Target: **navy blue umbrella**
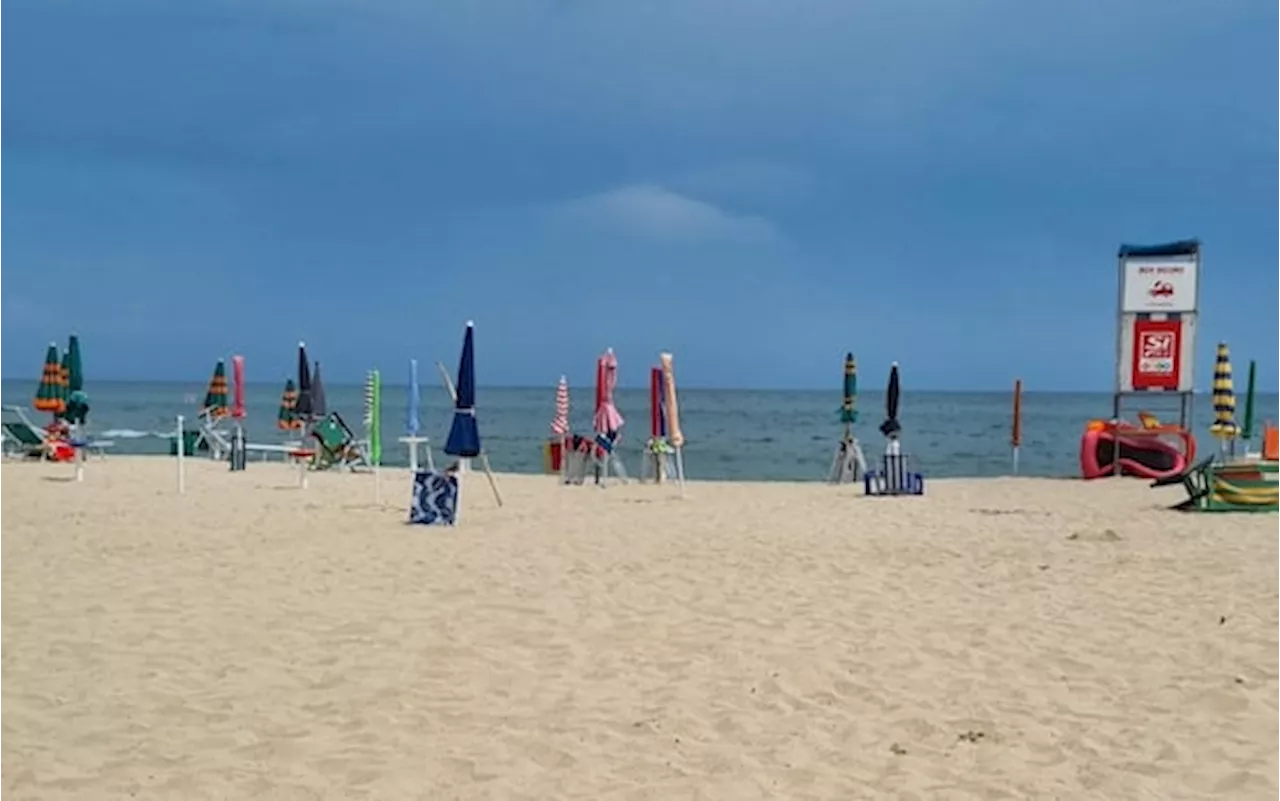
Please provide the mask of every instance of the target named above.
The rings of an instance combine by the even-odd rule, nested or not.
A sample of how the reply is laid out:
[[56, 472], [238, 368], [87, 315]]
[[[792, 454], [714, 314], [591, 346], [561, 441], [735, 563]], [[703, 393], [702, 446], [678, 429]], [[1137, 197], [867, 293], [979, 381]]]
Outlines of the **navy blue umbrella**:
[[327, 413], [327, 408], [324, 390], [321, 375], [320, 363], [317, 360], [311, 379], [311, 414], [318, 418], [324, 417]]
[[457, 374], [455, 412], [444, 451], [449, 455], [466, 458], [479, 456], [481, 451], [480, 439], [475, 414], [476, 395], [474, 361], [474, 324], [468, 320]]
[[294, 410], [296, 417], [305, 422], [313, 416], [312, 382], [310, 368], [304, 343], [299, 341], [298, 350], [298, 383], [297, 390], [298, 394]]
[[886, 393], [886, 418], [879, 428], [882, 434], [887, 437], [894, 437], [900, 432], [901, 428], [898, 418], [900, 399], [900, 384], [898, 363], [894, 362], [891, 367]]

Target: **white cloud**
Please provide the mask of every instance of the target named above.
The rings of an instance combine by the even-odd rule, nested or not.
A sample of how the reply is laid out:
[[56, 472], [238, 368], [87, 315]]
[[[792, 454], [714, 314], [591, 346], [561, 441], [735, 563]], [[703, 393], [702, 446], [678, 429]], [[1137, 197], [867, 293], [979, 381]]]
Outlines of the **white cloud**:
[[771, 222], [761, 217], [735, 215], [716, 205], [655, 185], [629, 185], [559, 204], [554, 210], [555, 216], [566, 221], [644, 237], [674, 240], [764, 241], [775, 239], [779, 234]]

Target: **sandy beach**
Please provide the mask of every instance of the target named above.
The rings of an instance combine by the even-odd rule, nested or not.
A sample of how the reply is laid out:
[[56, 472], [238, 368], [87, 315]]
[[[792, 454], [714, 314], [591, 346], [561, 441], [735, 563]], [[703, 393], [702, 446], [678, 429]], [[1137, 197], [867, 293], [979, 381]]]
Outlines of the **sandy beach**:
[[481, 476], [467, 477], [461, 525], [453, 529], [406, 526], [408, 472], [384, 473], [385, 506], [376, 506], [370, 476], [316, 473], [303, 491], [288, 467], [255, 463], [243, 474], [206, 461], [190, 461], [187, 494], [177, 496], [171, 459], [114, 458], [92, 463], [84, 484], [69, 483], [67, 466], [6, 463], [3, 468], [3, 791], [5, 799], [551, 799], [860, 799], [1264, 799], [1277, 794], [1277, 524], [1275, 515], [1184, 515], [1164, 510], [1182, 491], [1149, 489], [1141, 481], [959, 480], [934, 482], [923, 499], [868, 499], [854, 486], [692, 483], [683, 501], [668, 487], [563, 488], [550, 477], [499, 475], [507, 505], [497, 508]]

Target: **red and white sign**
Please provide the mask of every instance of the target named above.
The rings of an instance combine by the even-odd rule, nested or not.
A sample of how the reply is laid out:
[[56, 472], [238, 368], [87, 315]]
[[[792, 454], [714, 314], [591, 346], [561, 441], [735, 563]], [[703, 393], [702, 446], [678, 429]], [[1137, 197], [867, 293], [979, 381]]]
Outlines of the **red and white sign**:
[[1130, 260], [1123, 263], [1122, 313], [1154, 313], [1189, 312], [1196, 311], [1198, 264], [1194, 259]]
[[1179, 386], [1181, 363], [1181, 322], [1177, 320], [1158, 320], [1138, 319], [1134, 321], [1131, 382], [1133, 391], [1162, 390], [1176, 391]]

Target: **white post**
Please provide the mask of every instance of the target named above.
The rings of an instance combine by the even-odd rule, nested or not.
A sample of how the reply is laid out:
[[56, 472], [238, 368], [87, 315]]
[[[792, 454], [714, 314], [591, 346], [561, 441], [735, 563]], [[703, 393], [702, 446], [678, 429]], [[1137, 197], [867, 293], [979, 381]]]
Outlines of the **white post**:
[[72, 441], [74, 446], [75, 464], [75, 482], [83, 482], [84, 476], [84, 461], [86, 457], [86, 450], [87, 442], [85, 442], [81, 430], [80, 423], [76, 423], [72, 428]]
[[178, 490], [179, 494], [185, 493], [185, 477], [184, 452], [185, 448], [184, 425], [184, 417], [178, 414], [176, 432], [177, 480]]
[[418, 452], [418, 438], [415, 436], [409, 438], [410, 456], [410, 470], [415, 474], [419, 471]]

